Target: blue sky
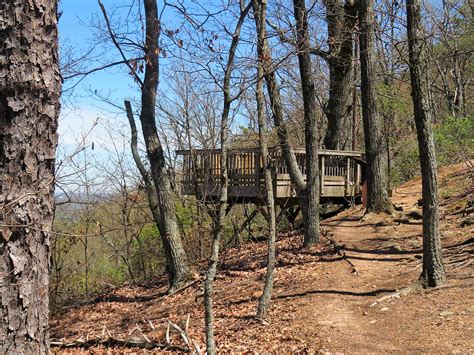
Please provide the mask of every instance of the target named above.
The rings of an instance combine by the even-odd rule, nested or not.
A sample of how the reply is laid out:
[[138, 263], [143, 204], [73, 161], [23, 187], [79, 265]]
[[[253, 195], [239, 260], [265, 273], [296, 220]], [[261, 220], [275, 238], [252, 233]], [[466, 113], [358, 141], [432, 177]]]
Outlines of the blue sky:
[[[86, 146], [86, 150], [93, 160], [100, 161], [107, 160], [110, 155], [108, 150], [114, 150], [114, 140], [117, 141], [116, 137], [120, 137], [122, 141], [128, 137], [128, 122], [123, 112], [92, 97], [90, 91], [101, 93], [110, 97], [116, 104], [123, 105], [124, 98], [134, 98], [137, 94], [137, 88], [132, 79], [123, 68], [116, 68], [100, 71], [89, 75], [75, 88], [73, 98], [67, 99], [67, 92], [64, 96], [59, 123], [59, 135], [58, 160], [64, 159], [82, 143]], [[94, 42], [94, 29], [89, 26], [94, 18], [102, 18], [97, 0], [61, 0], [59, 6], [62, 13], [59, 22], [60, 47], [64, 48], [72, 46], [77, 54], [82, 53], [91, 47]], [[102, 0], [106, 9], [111, 9], [124, 1]], [[110, 47], [110, 54], [112, 58], [117, 54], [113, 53], [116, 48]], [[70, 82], [65, 82], [64, 88], [70, 87]], [[121, 149], [128, 149], [122, 143]], [[82, 136], [87, 136], [83, 143]], [[91, 149], [94, 143], [94, 150]]]

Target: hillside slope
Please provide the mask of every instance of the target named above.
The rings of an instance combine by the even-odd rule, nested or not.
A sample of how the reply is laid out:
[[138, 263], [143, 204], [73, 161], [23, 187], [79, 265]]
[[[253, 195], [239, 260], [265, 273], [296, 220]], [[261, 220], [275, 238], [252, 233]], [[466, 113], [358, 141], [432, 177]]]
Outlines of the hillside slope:
[[[448, 285], [431, 291], [415, 290], [407, 294], [392, 295], [397, 290], [403, 289], [416, 281], [421, 271], [421, 211], [417, 205], [421, 189], [419, 178], [396, 189], [393, 198], [395, 204], [403, 207], [404, 212], [397, 216], [364, 215], [361, 207], [350, 209], [322, 223], [326, 237], [321, 245], [303, 249], [301, 236], [290, 233], [280, 235], [277, 242], [277, 264], [274, 297], [267, 322], [259, 322], [254, 319], [259, 293], [263, 286], [265, 267], [266, 243], [252, 243], [224, 252], [215, 290], [216, 339], [219, 351], [266, 351], [270, 350], [340, 352], [474, 352], [474, 277], [472, 259], [474, 247], [474, 227], [461, 212], [473, 198], [472, 176], [459, 164], [440, 171], [440, 195], [442, 199], [442, 240], [449, 281]], [[72, 309], [52, 321], [52, 337], [64, 343], [73, 342], [77, 340], [117, 338], [165, 342], [168, 320], [183, 326], [189, 314], [189, 336], [204, 349], [203, 297], [200, 284], [196, 284], [172, 296], [164, 297], [165, 285], [151, 288], [129, 287], [122, 288], [93, 304]], [[176, 332], [171, 332], [171, 342], [180, 346], [186, 345]], [[64, 349], [54, 348], [59, 352], [81, 353], [79, 348]], [[106, 350], [103, 346], [97, 346], [87, 351], [101, 352]]]

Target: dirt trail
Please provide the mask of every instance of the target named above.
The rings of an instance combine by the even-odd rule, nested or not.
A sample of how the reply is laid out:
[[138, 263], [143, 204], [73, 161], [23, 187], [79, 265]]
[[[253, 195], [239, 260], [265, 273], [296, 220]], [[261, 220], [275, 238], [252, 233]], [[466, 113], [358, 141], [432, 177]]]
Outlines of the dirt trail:
[[[430, 292], [418, 291], [397, 298], [375, 301], [415, 282], [421, 270], [421, 221], [416, 213], [397, 217], [370, 215], [363, 217], [362, 207], [351, 209], [321, 223], [324, 229], [344, 251], [346, 258], [342, 258], [328, 241], [312, 248], [302, 248], [300, 236], [280, 235], [277, 245], [277, 264], [274, 297], [267, 323], [263, 324], [254, 319], [258, 295], [263, 285], [266, 243], [251, 244], [224, 253], [220, 273], [216, 283], [216, 340], [221, 351], [267, 351], [271, 350], [364, 353], [474, 352], [474, 277], [472, 261], [473, 226], [460, 228], [461, 214], [454, 214], [455, 205], [466, 190], [466, 174], [460, 166], [444, 170], [440, 175], [444, 207], [442, 220], [443, 244], [449, 278], [448, 286]], [[53, 322], [53, 337], [71, 340], [87, 336], [92, 337], [104, 334], [104, 327], [114, 336], [125, 336], [137, 325], [151, 338], [161, 339], [168, 319], [178, 322], [191, 314], [190, 334], [198, 343], [204, 344], [201, 288], [197, 286], [165, 299], [157, 297], [145, 302], [103, 302], [74, 309]], [[416, 205], [420, 195], [420, 180], [415, 180], [395, 190], [393, 202], [407, 211], [421, 212]], [[132, 301], [137, 297], [160, 293], [164, 288], [141, 289], [136, 287], [120, 289], [116, 294]], [[161, 333], [147, 327], [150, 319]]]
[[[336, 267], [331, 265], [328, 269], [332, 278], [321, 284], [321, 288], [329, 289], [336, 283], [338, 289], [354, 293], [354, 295], [343, 296], [334, 294], [315, 297], [314, 304], [321, 303], [321, 308], [309, 307], [307, 311], [315, 310], [315, 316], [323, 326], [320, 330], [323, 350], [350, 352], [417, 352], [474, 351], [474, 296], [472, 259], [468, 256], [470, 263], [461, 270], [455, 271], [448, 264], [448, 271], [451, 277], [447, 288], [431, 292], [418, 292], [400, 297], [387, 299], [376, 303], [388, 289], [401, 289], [415, 282], [421, 270], [421, 220], [375, 216], [369, 216], [361, 220], [363, 210], [348, 211], [323, 224], [333, 235], [338, 244], [343, 244], [347, 259], [354, 264], [357, 274], [350, 275], [341, 263]], [[397, 189], [392, 200], [406, 211], [422, 212], [416, 206], [421, 194], [420, 182], [418, 179]], [[462, 241], [472, 234], [472, 229], [455, 233]], [[442, 229], [452, 234], [452, 226], [445, 221], [441, 222]], [[444, 247], [456, 244], [457, 238], [445, 238]], [[380, 293], [376, 296], [368, 295], [371, 291]], [[396, 222], [403, 219], [404, 224]]]

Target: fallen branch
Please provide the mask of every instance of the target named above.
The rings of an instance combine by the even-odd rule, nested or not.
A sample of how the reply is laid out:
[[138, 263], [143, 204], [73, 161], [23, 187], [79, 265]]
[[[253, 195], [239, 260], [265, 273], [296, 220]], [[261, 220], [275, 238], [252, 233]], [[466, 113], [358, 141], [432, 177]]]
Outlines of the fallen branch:
[[82, 348], [87, 349], [93, 347], [98, 346], [115, 347], [113, 346], [130, 348], [151, 349], [156, 349], [176, 351], [183, 352], [189, 352], [189, 349], [186, 347], [177, 345], [160, 343], [153, 341], [144, 341], [124, 339], [112, 338], [110, 337], [106, 339], [96, 338], [85, 340], [78, 340], [71, 342], [50, 341], [51, 347], [55, 347], [64, 349], [67, 348]]
[[186, 330], [184, 330], [176, 324], [170, 321], [168, 321], [168, 325], [180, 334], [183, 340], [186, 344], [188, 346], [189, 352], [193, 346], [195, 350], [199, 355], [203, 354], [202, 353], [201, 350], [198, 344], [193, 340], [192, 340], [187, 332], [189, 325], [190, 315], [188, 315], [186, 322], [185, 328]]
[[194, 280], [175, 290], [167, 294], [160, 299], [158, 300], [161, 300], [165, 299], [182, 291], [192, 286], [201, 281], [201, 278], [198, 278]]

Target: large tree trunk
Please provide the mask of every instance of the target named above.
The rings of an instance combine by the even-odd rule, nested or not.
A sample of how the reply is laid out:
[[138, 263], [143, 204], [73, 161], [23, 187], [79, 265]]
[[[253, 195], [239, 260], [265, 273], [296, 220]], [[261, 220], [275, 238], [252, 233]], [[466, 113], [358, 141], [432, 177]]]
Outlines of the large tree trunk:
[[[265, 284], [263, 292], [260, 298], [256, 316], [263, 319], [267, 315], [273, 291], [275, 260], [276, 226], [276, 219], [271, 162], [269, 156], [267, 138], [268, 133], [266, 128], [265, 117], [265, 99], [263, 89], [264, 79], [263, 77], [264, 73], [262, 61], [258, 59], [257, 68], [257, 86], [256, 90], [257, 108], [259, 138], [260, 154], [263, 167], [265, 186], [265, 203], [267, 208], [269, 233], [268, 242], [268, 258], [267, 263]], [[259, 6], [261, 8], [259, 21], [260, 25], [258, 29], [258, 43], [262, 44], [266, 35], [265, 28], [262, 24], [265, 20], [266, 14], [266, 3], [260, 0]]]
[[159, 206], [159, 219], [158, 228], [163, 242], [168, 264], [168, 271], [170, 275], [170, 292], [184, 285], [189, 279], [191, 274], [182, 242], [176, 218], [173, 191], [167, 170], [164, 154], [158, 134], [155, 119], [155, 104], [158, 81], [159, 66], [157, 53], [159, 53], [158, 42], [160, 28], [156, 0], [144, 0], [144, 4], [146, 19], [146, 43], [145, 48], [146, 66], [142, 89], [140, 119], [148, 158], [150, 162], [151, 175], [157, 193]]
[[317, 103], [313, 77], [310, 50], [310, 43], [308, 31], [307, 13], [304, 0], [294, 0], [294, 14], [296, 22], [298, 59], [299, 65], [304, 106], [305, 132], [306, 164], [306, 183], [305, 194], [306, 202], [305, 235], [305, 245], [309, 245], [319, 241], [319, 207], [320, 189], [319, 168], [318, 149], [317, 114]]
[[443, 284], [446, 280], [446, 275], [442, 255], [439, 232], [439, 210], [437, 186], [437, 169], [432, 127], [432, 113], [429, 105], [428, 94], [428, 84], [425, 65], [424, 40], [423, 30], [421, 22], [421, 5], [419, 0], [407, 0], [407, 24], [409, 51], [409, 59], [415, 122], [417, 132], [422, 178], [423, 222], [423, 267], [421, 277], [422, 285], [433, 287]]
[[57, 140], [57, 124], [59, 108], [59, 98], [61, 89], [57, 50], [57, 1], [48, 1], [40, 3], [15, 0], [6, 0], [0, 6], [0, 24], [2, 40], [0, 52], [0, 157], [0, 200], [1, 206], [0, 227], [0, 354], [44, 354], [49, 352], [48, 314], [49, 252], [49, 234], [51, 230], [54, 211], [54, 169]]
[[[259, 60], [261, 60], [264, 70], [264, 74], [272, 110], [274, 122], [276, 129], [283, 157], [287, 166], [291, 181], [300, 197], [299, 202], [302, 212], [305, 229], [304, 238], [304, 244], [309, 245], [319, 241], [319, 228], [314, 227], [316, 222], [312, 219], [311, 208], [308, 207], [309, 203], [315, 203], [314, 198], [307, 199], [306, 183], [297, 162], [293, 149], [289, 140], [289, 136], [284, 118], [283, 108], [278, 84], [276, 78], [275, 69], [272, 64], [271, 52], [269, 47], [267, 38], [264, 38], [262, 43], [258, 44], [257, 48]], [[260, 26], [259, 20], [260, 16], [260, 9], [258, 0], [252, 1], [257, 30]], [[262, 27], [266, 26], [264, 20]]]
[[341, 0], [325, 0], [328, 35], [329, 55], [326, 57], [329, 68], [329, 98], [325, 110], [328, 122], [327, 131], [324, 140], [325, 147], [328, 149], [347, 149], [350, 145], [350, 122], [351, 112], [354, 108], [351, 104], [351, 99], [353, 75], [353, 64], [354, 30], [357, 19], [357, 5], [355, 1], [349, 1], [344, 4]]
[[383, 212], [392, 213], [393, 206], [388, 196], [387, 153], [387, 147], [382, 132], [382, 123], [377, 110], [376, 81], [376, 68], [374, 46], [374, 25], [375, 21], [374, 10], [374, 0], [359, 0], [360, 52], [362, 111], [367, 165], [366, 167], [367, 187], [367, 212]]

